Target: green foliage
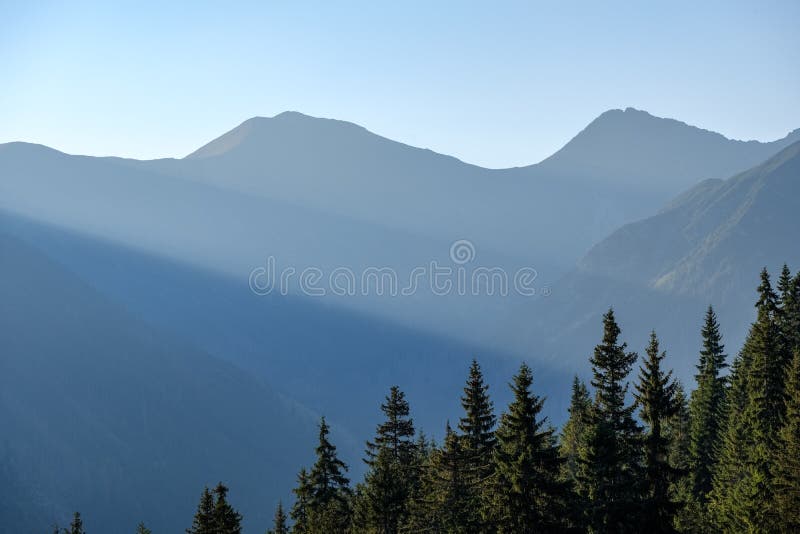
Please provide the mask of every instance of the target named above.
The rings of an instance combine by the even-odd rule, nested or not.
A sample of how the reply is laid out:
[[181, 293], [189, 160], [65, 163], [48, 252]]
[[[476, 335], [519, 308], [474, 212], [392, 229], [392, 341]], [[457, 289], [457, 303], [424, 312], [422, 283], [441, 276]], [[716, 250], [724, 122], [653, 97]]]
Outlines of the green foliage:
[[560, 436], [560, 452], [565, 461], [562, 469], [564, 479], [576, 485], [580, 465], [579, 460], [586, 436], [586, 427], [591, 406], [591, 399], [586, 385], [576, 375], [573, 380], [571, 399], [568, 410], [569, 418], [562, 428]]
[[702, 347], [695, 377], [697, 388], [692, 392], [690, 405], [691, 423], [689, 461], [692, 497], [701, 507], [705, 506], [708, 494], [712, 490], [713, 473], [717, 460], [725, 414], [725, 400], [727, 381], [720, 373], [726, 366], [724, 348], [718, 322], [713, 308], [709, 306], [701, 332], [702, 338]]
[[651, 332], [650, 342], [646, 350], [647, 357], [640, 371], [635, 396], [637, 402], [641, 409], [641, 417], [648, 428], [644, 440], [644, 499], [641, 514], [641, 529], [650, 532], [674, 532], [674, 517], [679, 505], [673, 500], [673, 486], [680, 477], [680, 471], [670, 464], [670, 442], [665, 428], [678, 413], [680, 407], [676, 399], [678, 385], [672, 378], [672, 371], [663, 371], [662, 366], [666, 353], [660, 351], [659, 342], [655, 332]]
[[729, 395], [727, 429], [722, 446], [720, 459], [714, 479], [710, 508], [717, 525], [726, 532], [754, 531], [774, 531], [780, 522], [775, 509], [772, 463], [775, 454], [778, 431], [783, 421], [785, 408], [784, 385], [786, 360], [786, 345], [780, 330], [780, 311], [777, 296], [772, 289], [768, 273], [763, 269], [758, 290], [757, 316], [734, 367], [731, 390]]
[[220, 482], [214, 490], [215, 497], [214, 516], [215, 534], [241, 534], [241, 515], [228, 503], [227, 498], [228, 488]]
[[228, 488], [220, 482], [215, 488], [213, 493], [206, 487], [201, 495], [200, 501], [191, 527], [186, 530], [187, 534], [241, 534], [241, 515], [233, 509], [227, 500]]
[[785, 422], [778, 435], [778, 445], [775, 450], [774, 467], [775, 482], [774, 487], [777, 514], [782, 523], [781, 528], [783, 532], [800, 532], [800, 350], [795, 350], [792, 364], [789, 370], [786, 390], [787, 394]]
[[65, 534], [87, 534], [83, 527], [83, 523], [80, 512], [75, 512], [69, 528], [64, 530]]
[[333, 534], [346, 532], [351, 520], [349, 481], [345, 474], [347, 466], [338, 458], [336, 448], [329, 440], [330, 430], [323, 416], [319, 426], [319, 441], [316, 451], [316, 462], [301, 484], [306, 484], [302, 489], [298, 488], [298, 495], [305, 492], [307, 501], [304, 506], [305, 524], [300, 525], [300, 531], [315, 534]]
[[295, 497], [295, 502], [290, 512], [290, 516], [294, 522], [293, 532], [299, 534], [309, 532], [309, 520], [308, 515], [311, 496], [311, 487], [308, 473], [305, 468], [301, 468], [297, 478], [297, 485], [293, 490]]
[[140, 522], [137, 526], [136, 534], [152, 534], [152, 531], [148, 528], [147, 528], [143, 522]]
[[[461, 402], [464, 412], [458, 426], [461, 443], [453, 444], [460, 449], [461, 469], [467, 495], [463, 498], [470, 504], [463, 511], [460, 525], [481, 532], [488, 530], [491, 526], [488, 518], [491, 516], [487, 496], [494, 472], [494, 453], [496, 446], [495, 428], [496, 422], [493, 404], [488, 395], [488, 386], [484, 381], [481, 368], [474, 358], [471, 363], [467, 380]], [[445, 442], [445, 451], [448, 448]]]
[[397, 386], [393, 386], [381, 407], [386, 420], [378, 426], [374, 440], [367, 443], [366, 462], [370, 468], [357, 495], [357, 519], [361, 530], [383, 534], [395, 534], [407, 518], [409, 498], [418, 479], [419, 473], [415, 468], [416, 446], [414, 439], [415, 432], [409, 406], [404, 394]]
[[595, 390], [595, 399], [589, 413], [585, 451], [581, 461], [581, 471], [579, 475], [579, 491], [588, 503], [586, 519], [590, 530], [594, 532], [638, 532], [642, 497], [641, 448], [641, 429], [632, 416], [636, 406], [626, 403], [628, 387], [626, 380], [637, 357], [636, 353], [626, 351], [626, 343], [618, 343], [620, 331], [615, 319], [613, 310], [609, 310], [603, 317], [604, 330], [602, 342], [596, 346], [591, 360], [593, 376], [591, 383]]
[[443, 448], [434, 450], [431, 457], [431, 466], [429, 471], [431, 492], [429, 499], [435, 509], [439, 511], [437, 519], [437, 528], [444, 532], [464, 534], [481, 531], [480, 516], [477, 512], [480, 504], [480, 495], [472, 491], [472, 475], [469, 470], [469, 461], [465, 447], [467, 440], [457, 435], [447, 424]]
[[208, 487], [205, 487], [201, 496], [195, 516], [191, 527], [186, 530], [187, 534], [216, 534], [216, 526], [214, 521], [215, 517], [215, 505], [214, 498]]
[[283, 506], [281, 502], [279, 502], [276, 508], [273, 520], [273, 525], [272, 529], [268, 530], [266, 534], [289, 534], [289, 529], [287, 525], [287, 516], [284, 511]]
[[568, 495], [567, 485], [559, 478], [562, 464], [552, 427], [540, 416], [544, 400], [531, 392], [532, 372], [524, 363], [510, 385], [515, 398], [502, 416], [496, 433], [497, 445], [495, 456], [495, 483], [492, 489], [492, 501], [498, 533], [526, 533], [557, 530], [565, 525], [565, 506]]

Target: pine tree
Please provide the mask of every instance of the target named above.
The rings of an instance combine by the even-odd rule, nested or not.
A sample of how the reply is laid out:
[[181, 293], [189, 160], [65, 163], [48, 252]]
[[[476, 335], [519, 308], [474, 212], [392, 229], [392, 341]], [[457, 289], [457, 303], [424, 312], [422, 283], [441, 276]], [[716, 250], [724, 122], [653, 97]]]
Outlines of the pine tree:
[[336, 448], [328, 439], [330, 430], [323, 416], [320, 421], [319, 430], [319, 443], [316, 449], [317, 459], [308, 476], [309, 496], [307, 507], [308, 511], [308, 532], [316, 534], [334, 534], [346, 531], [350, 521], [350, 496], [349, 481], [345, 474], [347, 467], [345, 463], [338, 458]]
[[407, 514], [405, 519], [401, 525], [400, 531], [409, 534], [420, 532], [439, 532], [443, 530], [441, 514], [436, 502], [436, 488], [437, 476], [433, 464], [433, 457], [437, 449], [435, 443], [426, 439], [424, 433], [420, 432], [416, 443], [414, 460], [413, 464], [417, 477], [409, 496]]
[[641, 496], [641, 430], [633, 417], [635, 406], [626, 404], [628, 385], [626, 380], [637, 357], [636, 353], [626, 351], [626, 343], [618, 344], [620, 330], [611, 309], [603, 317], [604, 331], [602, 343], [596, 346], [591, 360], [593, 376], [592, 385], [595, 390], [595, 399], [588, 417], [586, 447], [581, 462], [581, 471], [579, 477], [579, 490], [588, 502], [587, 520], [589, 528], [594, 532], [637, 532], [639, 527], [637, 520], [640, 512]]
[[717, 461], [718, 450], [721, 444], [721, 436], [725, 415], [726, 378], [720, 374], [727, 365], [718, 322], [713, 308], [709, 306], [701, 332], [702, 338], [702, 347], [695, 377], [697, 386], [690, 396], [691, 432], [689, 454], [691, 472], [690, 476], [693, 501], [697, 502], [702, 509], [705, 505], [708, 494], [712, 490], [713, 471]]
[[393, 386], [381, 407], [386, 420], [377, 427], [376, 436], [373, 441], [367, 442], [366, 457], [365, 461], [370, 468], [365, 478], [365, 483], [360, 492], [362, 510], [358, 513], [362, 521], [366, 521], [364, 528], [383, 534], [392, 534], [398, 531], [408, 512], [408, 501], [413, 487], [417, 482], [418, 474], [414, 468], [415, 453], [414, 428], [409, 406], [404, 394], [397, 386]]
[[214, 516], [215, 534], [241, 534], [241, 515], [228, 503], [227, 498], [228, 488], [220, 481], [214, 490], [215, 497]]
[[364, 484], [360, 486], [358, 494], [358, 525], [362, 531], [384, 534], [398, 533], [400, 524], [404, 521], [407, 512], [410, 489], [406, 475], [408, 466], [401, 466], [393, 456], [388, 448], [377, 449], [377, 455], [373, 457], [371, 468], [365, 476]]
[[276, 508], [275, 514], [273, 520], [273, 528], [267, 531], [267, 534], [289, 534], [289, 530], [287, 526], [287, 516], [284, 510], [281, 502], [279, 502]]
[[778, 323], [778, 299], [771, 286], [766, 268], [761, 274], [761, 282], [758, 289], [757, 318], [735, 363], [728, 403], [727, 427], [722, 446], [719, 464], [715, 475], [709, 508], [719, 528], [727, 532], [754, 531], [774, 531], [779, 520], [775, 509], [773, 480], [771, 463], [774, 456], [778, 430], [782, 420], [785, 407], [784, 394], [784, 345]]
[[782, 532], [800, 532], [800, 350], [796, 350], [789, 371], [787, 381], [787, 398], [784, 424], [779, 433], [774, 462], [774, 482], [776, 509], [782, 524]]
[[474, 358], [471, 364], [467, 381], [461, 401], [464, 413], [459, 422], [458, 427], [464, 442], [458, 446], [462, 449], [463, 474], [470, 507], [463, 510], [461, 515], [465, 516], [464, 523], [472, 526], [474, 531], [484, 531], [490, 528], [486, 520], [490, 514], [485, 507], [489, 504], [481, 500], [487, 493], [487, 487], [493, 475], [493, 456], [496, 443], [494, 432], [496, 421], [492, 403], [488, 394], [488, 385], [485, 384], [481, 369]]
[[678, 412], [679, 407], [676, 401], [677, 384], [672, 378], [672, 371], [663, 372], [662, 366], [666, 353], [660, 351], [659, 342], [655, 332], [653, 331], [646, 351], [647, 357], [640, 372], [635, 395], [636, 400], [641, 409], [640, 414], [647, 427], [647, 432], [644, 438], [645, 494], [641, 515], [642, 530], [655, 533], [666, 532], [674, 532], [674, 517], [679, 505], [672, 498], [671, 488], [678, 479], [680, 474], [669, 462], [670, 444], [664, 429]]
[[75, 512], [72, 519], [69, 530], [64, 530], [68, 534], [86, 534], [83, 527], [83, 523], [80, 512]]
[[297, 534], [302, 534], [310, 532], [308, 515], [311, 497], [311, 487], [309, 474], [305, 468], [301, 468], [297, 478], [298, 486], [292, 490], [295, 495], [295, 501], [290, 512], [290, 516], [294, 523], [292, 531]]
[[186, 530], [187, 534], [216, 534], [215, 515], [215, 506], [214, 497], [207, 487], [205, 487], [202, 494], [191, 528]]
[[570, 406], [568, 410], [569, 417], [562, 429], [560, 439], [560, 452], [565, 461], [562, 471], [564, 479], [574, 486], [577, 482], [579, 467], [579, 460], [584, 443], [587, 420], [591, 406], [591, 399], [586, 385], [576, 375], [573, 380]]
[[665, 428], [665, 434], [669, 443], [668, 463], [674, 467], [680, 475], [672, 484], [670, 488], [670, 493], [672, 500], [681, 506], [676, 513], [674, 524], [677, 532], [704, 532], [708, 530], [705, 514], [693, 496], [690, 462], [691, 432], [691, 422], [689, 402], [682, 384], [676, 380], [676, 388], [675, 399], [677, 407], [677, 412], [668, 422]]
[[559, 478], [562, 463], [554, 437], [554, 431], [541, 415], [544, 400], [531, 392], [532, 374], [528, 366], [524, 363], [510, 385], [515, 398], [502, 416], [496, 433], [497, 441], [495, 456], [495, 484], [493, 488], [493, 501], [498, 532], [523, 534], [527, 533], [558, 530], [565, 525], [565, 503], [568, 498], [567, 485]]
[[467, 441], [456, 434], [447, 423], [444, 443], [442, 449], [433, 450], [431, 462], [432, 489], [431, 496], [433, 507], [436, 511], [437, 525], [442, 531], [455, 534], [465, 534], [481, 532], [480, 516], [475, 514], [480, 504], [480, 495], [471, 491], [471, 475], [465, 449]]
[[402, 463], [406, 463], [413, 457], [414, 447], [414, 429], [413, 422], [410, 416], [410, 408], [403, 392], [396, 386], [391, 386], [389, 394], [380, 408], [387, 419], [378, 426], [375, 439], [371, 442], [367, 442], [367, 456], [366, 463], [370, 465], [381, 449], [387, 449], [393, 458]]
[[136, 534], [152, 534], [152, 531], [148, 528], [147, 528], [143, 522], [140, 522], [137, 527]]
[[796, 350], [800, 350], [800, 271], [792, 279], [788, 267], [784, 265], [777, 287], [780, 293], [780, 311], [779, 320], [786, 351], [790, 355]]

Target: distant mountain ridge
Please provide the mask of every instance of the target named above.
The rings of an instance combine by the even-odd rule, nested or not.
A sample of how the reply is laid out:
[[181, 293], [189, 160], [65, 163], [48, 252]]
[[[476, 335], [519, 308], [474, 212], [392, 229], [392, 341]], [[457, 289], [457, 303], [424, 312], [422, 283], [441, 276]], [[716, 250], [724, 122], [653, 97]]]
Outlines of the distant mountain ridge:
[[[746, 141], [733, 140], [713, 131], [705, 130], [676, 120], [656, 117], [646, 112], [629, 107], [624, 110], [611, 110], [602, 114], [557, 152], [539, 164], [541, 168], [562, 172], [567, 169], [576, 175], [605, 176], [620, 183], [634, 187], [649, 185], [667, 192], [688, 188], [705, 179], [723, 179], [760, 163], [783, 148], [800, 140], [800, 129], [796, 129], [783, 138], [772, 142]], [[659, 183], [665, 175], [670, 177], [669, 183]]]

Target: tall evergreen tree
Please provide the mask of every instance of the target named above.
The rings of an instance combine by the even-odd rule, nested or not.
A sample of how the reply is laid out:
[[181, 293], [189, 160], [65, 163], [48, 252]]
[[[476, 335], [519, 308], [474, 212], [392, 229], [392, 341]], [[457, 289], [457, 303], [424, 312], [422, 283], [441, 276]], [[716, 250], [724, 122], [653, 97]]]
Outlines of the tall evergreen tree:
[[708, 524], [704, 510], [693, 497], [690, 461], [691, 433], [691, 419], [688, 399], [682, 384], [676, 380], [676, 391], [675, 398], [678, 412], [665, 425], [665, 434], [669, 443], [668, 463], [677, 470], [680, 475], [671, 485], [670, 494], [674, 502], [679, 503], [680, 507], [677, 511], [674, 523], [677, 532], [701, 533], [708, 531]]
[[778, 445], [775, 451], [774, 466], [775, 483], [774, 484], [777, 516], [781, 518], [782, 532], [800, 532], [800, 350], [796, 350], [788, 373], [786, 411], [784, 424], [779, 433], [778, 440]]
[[386, 419], [377, 428], [376, 435], [373, 441], [367, 442], [366, 457], [365, 461], [370, 468], [365, 478], [365, 483], [359, 496], [362, 498], [360, 515], [367, 523], [364, 527], [372, 531], [384, 534], [396, 533], [407, 515], [409, 498], [413, 487], [417, 482], [418, 474], [414, 464], [416, 447], [414, 439], [415, 432], [409, 406], [404, 394], [397, 386], [393, 386], [381, 407]]
[[641, 514], [641, 530], [655, 533], [674, 532], [674, 517], [679, 505], [673, 500], [671, 489], [681, 473], [669, 463], [670, 444], [664, 429], [678, 412], [679, 407], [676, 401], [677, 384], [672, 378], [672, 371], [665, 372], [662, 367], [666, 353], [660, 351], [659, 342], [655, 332], [653, 331], [646, 351], [647, 357], [640, 371], [635, 396], [637, 402], [641, 409], [640, 414], [647, 427], [647, 432], [644, 438], [645, 495]]
[[302, 534], [309, 533], [309, 510], [311, 498], [311, 489], [310, 478], [308, 472], [305, 468], [301, 468], [297, 478], [297, 485], [293, 490], [295, 497], [295, 501], [290, 511], [290, 516], [294, 522], [293, 531], [296, 534]]
[[410, 408], [403, 392], [396, 386], [391, 386], [389, 394], [381, 405], [381, 409], [385, 416], [385, 421], [377, 427], [376, 436], [373, 441], [367, 443], [367, 457], [366, 462], [369, 466], [382, 448], [388, 450], [392, 457], [402, 463], [406, 463], [413, 457], [414, 447], [414, 430], [413, 421], [410, 417]]
[[774, 531], [779, 520], [775, 509], [772, 465], [778, 430], [782, 420], [785, 407], [784, 394], [784, 345], [778, 323], [778, 299], [771, 286], [769, 276], [765, 268], [761, 274], [761, 282], [758, 289], [757, 315], [740, 354], [735, 363], [728, 403], [727, 427], [722, 446], [720, 460], [714, 479], [710, 508], [718, 527], [727, 532], [754, 531]]
[[641, 429], [632, 416], [636, 405], [626, 403], [628, 384], [626, 380], [637, 357], [636, 353], [626, 351], [626, 344], [618, 342], [620, 331], [611, 308], [603, 317], [604, 332], [601, 344], [597, 345], [591, 358], [593, 377], [591, 383], [595, 390], [595, 398], [588, 420], [586, 447], [581, 462], [581, 472], [579, 478], [579, 490], [588, 501], [587, 522], [592, 532], [637, 532], [641, 500]]
[[792, 278], [788, 267], [784, 265], [778, 284], [780, 303], [780, 326], [787, 353], [791, 354], [796, 350], [800, 350], [800, 271]]
[[405, 533], [430, 532], [439, 532], [443, 531], [441, 514], [436, 501], [437, 485], [437, 476], [433, 464], [433, 457], [437, 449], [435, 443], [426, 439], [424, 433], [420, 432], [416, 444], [414, 462], [415, 470], [418, 474], [416, 482], [413, 486], [408, 499], [408, 509], [406, 517], [401, 526], [400, 531]]
[[565, 483], [560, 479], [561, 461], [554, 437], [554, 430], [541, 415], [544, 400], [531, 392], [532, 374], [528, 366], [524, 363], [513, 379], [511, 386], [514, 397], [506, 412], [502, 416], [496, 433], [497, 441], [495, 456], [495, 483], [493, 494], [493, 501], [498, 532], [523, 534], [559, 530], [565, 526], [565, 502], [569, 498]]
[[152, 531], [148, 528], [147, 528], [143, 522], [140, 522], [137, 526], [136, 534], [152, 534]]
[[721, 444], [721, 435], [725, 422], [725, 400], [727, 380], [720, 372], [726, 367], [726, 356], [717, 318], [713, 308], [709, 305], [701, 332], [702, 338], [702, 347], [695, 377], [697, 386], [692, 393], [690, 402], [691, 426], [689, 455], [690, 477], [693, 500], [703, 507], [712, 488], [713, 472], [717, 462], [718, 450]]
[[75, 512], [68, 531], [67, 530], [68, 534], [86, 534], [83, 527], [83, 523], [80, 512]]
[[350, 520], [350, 495], [349, 480], [345, 474], [347, 467], [345, 463], [338, 458], [336, 448], [329, 440], [330, 429], [323, 416], [320, 421], [319, 430], [319, 443], [316, 449], [316, 461], [308, 476], [308, 532], [315, 534], [334, 534], [347, 531]]
[[187, 534], [216, 534], [215, 515], [215, 506], [214, 497], [207, 486], [205, 487], [201, 496], [195, 516], [191, 527], [186, 530]]
[[480, 504], [480, 495], [471, 490], [471, 474], [467, 470], [469, 466], [466, 456], [465, 445], [467, 441], [456, 434], [447, 423], [444, 442], [442, 449], [433, 450], [430, 475], [432, 479], [431, 497], [436, 519], [436, 527], [444, 532], [456, 534], [470, 534], [482, 531], [480, 516], [475, 514]]
[[[490, 529], [487, 519], [490, 515], [486, 507], [488, 503], [482, 498], [488, 494], [487, 489], [493, 474], [493, 455], [496, 443], [494, 429], [496, 422], [493, 406], [488, 394], [488, 386], [485, 382], [479, 364], [473, 359], [469, 370], [469, 374], [461, 401], [464, 412], [458, 426], [463, 443], [460, 444], [463, 475], [471, 505], [463, 510], [464, 521], [475, 531], [481, 532]], [[445, 451], [449, 444], [445, 443]]]
[[565, 460], [563, 468], [563, 477], [573, 485], [577, 484], [577, 480], [580, 467], [579, 462], [581, 451], [584, 445], [588, 415], [592, 404], [588, 389], [585, 384], [576, 375], [573, 380], [570, 405], [568, 409], [569, 418], [562, 428], [559, 442], [561, 455]]
[[214, 518], [215, 534], [241, 534], [241, 524], [242, 516], [228, 503], [227, 498], [228, 488], [220, 481], [214, 490], [215, 499], [214, 512]]
[[287, 516], [284, 511], [283, 506], [281, 502], [279, 502], [276, 509], [273, 519], [273, 525], [272, 529], [268, 530], [266, 534], [289, 534], [289, 529], [287, 525]]

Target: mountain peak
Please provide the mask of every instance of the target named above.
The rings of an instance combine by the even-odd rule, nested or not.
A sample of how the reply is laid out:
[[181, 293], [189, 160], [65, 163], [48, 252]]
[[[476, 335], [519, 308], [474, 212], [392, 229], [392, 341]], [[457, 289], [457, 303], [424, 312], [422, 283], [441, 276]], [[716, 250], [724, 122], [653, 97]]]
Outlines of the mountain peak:
[[[788, 138], [770, 143], [731, 140], [719, 133], [699, 128], [674, 119], [658, 117], [639, 109], [629, 107], [623, 109], [613, 109], [602, 113], [560, 150], [539, 165], [544, 169], [564, 176], [610, 180], [623, 187], [646, 188], [667, 191], [686, 189], [705, 179], [722, 179], [759, 163], [788, 143]], [[663, 183], [664, 176], [670, 176], [670, 183]]]
[[199, 159], [221, 155], [246, 146], [256, 146], [268, 143], [278, 143], [287, 137], [320, 136], [328, 136], [335, 137], [346, 132], [367, 132], [364, 128], [349, 122], [333, 119], [321, 118], [308, 115], [295, 111], [284, 111], [272, 117], [256, 116], [246, 120], [233, 129], [208, 143], [189, 155], [184, 159]]

